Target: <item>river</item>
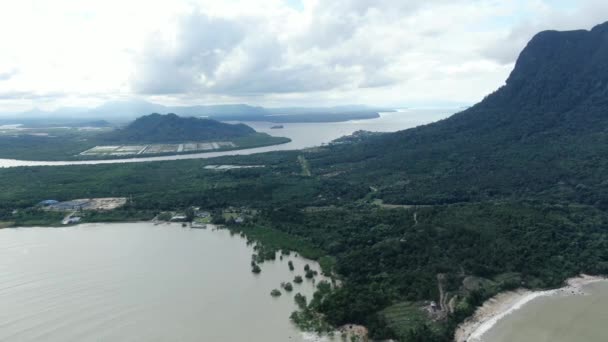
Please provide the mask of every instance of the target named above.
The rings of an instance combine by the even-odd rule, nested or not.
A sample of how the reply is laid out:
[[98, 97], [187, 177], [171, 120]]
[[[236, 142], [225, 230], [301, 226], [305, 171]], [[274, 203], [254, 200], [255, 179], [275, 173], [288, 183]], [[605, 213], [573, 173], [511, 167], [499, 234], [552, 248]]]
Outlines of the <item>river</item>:
[[480, 338], [482, 342], [576, 342], [580, 341], [591, 342], [604, 342], [608, 340], [608, 328], [606, 324], [608, 320], [608, 282], [601, 281], [586, 285], [581, 289], [587, 294], [560, 294], [538, 297], [529, 302], [519, 309], [500, 320]]
[[[238, 235], [233, 236], [226, 230], [197, 229], [183, 228], [178, 224], [156, 226], [151, 223], [121, 223], [117, 224], [87, 224], [64, 228], [32, 228], [0, 229], [0, 341], [43, 341], [54, 342], [83, 341], [175, 341], [278, 342], [311, 340], [290, 323], [289, 316], [296, 307], [292, 296], [299, 292], [311, 298], [315, 286], [307, 279], [302, 285], [294, 284], [294, 291], [273, 299], [269, 292], [302, 272], [306, 263], [316, 270], [320, 270], [317, 264], [294, 255], [261, 264], [262, 271], [258, 276], [251, 273], [250, 262], [253, 249]], [[289, 271], [287, 261], [294, 261], [295, 271]]]
[[380, 118], [365, 120], [359, 120], [331, 123], [285, 123], [283, 129], [270, 129], [277, 124], [265, 122], [243, 122], [258, 131], [275, 136], [289, 137], [292, 141], [285, 144], [240, 150], [152, 157], [78, 161], [30, 161], [10, 159], [0, 159], [0, 167], [37, 166], [84, 165], [159, 161], [168, 160], [197, 159], [231, 155], [245, 155], [272, 151], [287, 150], [293, 150], [319, 146], [326, 143], [359, 130], [364, 130], [378, 132], [393, 132], [437, 121], [446, 118], [458, 110], [455, 109], [406, 109], [395, 112], [380, 113]]

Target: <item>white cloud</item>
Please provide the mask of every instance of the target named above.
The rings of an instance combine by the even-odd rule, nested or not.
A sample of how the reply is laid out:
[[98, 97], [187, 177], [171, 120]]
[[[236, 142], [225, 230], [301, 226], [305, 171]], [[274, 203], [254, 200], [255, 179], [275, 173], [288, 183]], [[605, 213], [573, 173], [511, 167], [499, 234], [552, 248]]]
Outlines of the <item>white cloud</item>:
[[0, 81], [5, 81], [10, 79], [17, 75], [18, 71], [16, 68], [12, 68], [14, 69], [4, 70], [6, 71], [0, 71]]
[[245, 102], [265, 105], [288, 105], [362, 103], [391, 105], [440, 101], [474, 102], [503, 83], [519, 51], [537, 31], [550, 28], [561, 29], [588, 28], [608, 18], [608, 7], [603, 0], [582, 0], [566, 6], [560, 1], [434, 0], [301, 0], [302, 6], [291, 6], [287, 0], [155, 0], [8, 0], [0, 2], [0, 41], [4, 42], [0, 60], [0, 110], [34, 106], [51, 107], [73, 104], [95, 104], [111, 98], [146, 97], [169, 103], [224, 102]]

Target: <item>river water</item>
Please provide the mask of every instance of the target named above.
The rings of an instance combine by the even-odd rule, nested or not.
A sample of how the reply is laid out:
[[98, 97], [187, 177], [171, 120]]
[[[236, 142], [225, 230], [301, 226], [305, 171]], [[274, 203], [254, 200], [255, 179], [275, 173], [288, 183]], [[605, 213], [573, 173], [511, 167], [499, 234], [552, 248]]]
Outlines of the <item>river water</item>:
[[[154, 225], [150, 223], [122, 223], [118, 224], [88, 224], [64, 228], [32, 228], [0, 229], [0, 341], [40, 341], [57, 342], [80, 341], [150, 341], [301, 342], [309, 339], [289, 322], [289, 315], [296, 308], [293, 297], [297, 291], [311, 298], [315, 287], [309, 279], [300, 285], [294, 284], [294, 292], [273, 299], [268, 293], [285, 281], [292, 281], [295, 274], [303, 275], [303, 267], [307, 262], [314, 270], [320, 270], [316, 263], [292, 255], [286, 258], [261, 264], [262, 274], [254, 275], [250, 270], [250, 262], [253, 251], [244, 239], [225, 230], [183, 228], [179, 225]], [[295, 271], [289, 271], [287, 260], [293, 260]]]
[[285, 123], [283, 129], [270, 129], [277, 124], [264, 122], [244, 122], [258, 131], [275, 136], [289, 137], [292, 141], [285, 144], [249, 149], [231, 151], [176, 155], [141, 158], [131, 158], [104, 160], [74, 161], [29, 161], [9, 159], [0, 159], [0, 167], [79, 165], [124, 163], [207, 158], [230, 155], [245, 155], [272, 151], [291, 150], [320, 146], [345, 135], [349, 135], [358, 130], [364, 130], [378, 132], [393, 132], [437, 121], [445, 118], [456, 112], [456, 109], [408, 109], [395, 112], [380, 113], [380, 118], [367, 120], [357, 120], [333, 123]]
[[583, 288], [587, 295], [565, 295], [561, 294], [549, 296], [543, 296], [536, 298], [499, 321], [487, 332], [482, 337], [482, 342], [577, 342], [581, 341], [590, 342], [603, 342], [608, 341], [608, 281], [590, 283]]

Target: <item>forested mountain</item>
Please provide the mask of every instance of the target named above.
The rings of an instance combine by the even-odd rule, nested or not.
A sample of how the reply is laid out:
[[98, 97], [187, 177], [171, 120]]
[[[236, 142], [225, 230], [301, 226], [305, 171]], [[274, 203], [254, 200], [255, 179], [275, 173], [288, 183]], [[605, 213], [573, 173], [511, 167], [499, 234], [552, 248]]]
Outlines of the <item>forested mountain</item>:
[[[566, 278], [582, 272], [605, 274], [608, 270], [607, 240], [608, 171], [608, 22], [589, 31], [542, 32], [535, 36], [523, 51], [505, 85], [473, 107], [440, 122], [391, 134], [372, 136], [365, 141], [353, 144], [336, 144], [324, 150], [306, 155], [312, 174], [324, 179], [324, 197], [339, 196], [343, 202], [358, 198], [382, 203], [408, 204], [414, 221], [393, 222], [383, 221], [384, 211], [372, 213], [369, 220], [367, 209], [360, 210], [361, 201], [355, 201], [354, 209], [346, 212], [309, 213], [295, 218], [273, 212], [269, 219], [277, 227], [313, 240], [337, 258], [337, 271], [344, 276], [348, 285], [334, 293], [320, 308], [336, 324], [357, 321], [372, 326], [379, 337], [396, 336], [405, 341], [449, 340], [455, 324], [471, 313], [473, 308], [497, 291], [519, 286], [535, 287], [558, 286]], [[447, 321], [448, 335], [440, 338], [425, 327], [414, 329], [403, 319], [392, 320], [393, 307], [397, 317], [413, 317], [411, 311], [398, 309], [410, 304], [393, 304], [401, 300], [440, 299], [433, 280], [440, 276], [445, 278], [457, 304]], [[470, 276], [479, 277], [494, 285], [465, 289]], [[335, 232], [343, 225], [349, 226], [341, 239]], [[365, 315], [366, 311], [382, 312], [379, 316]]]
[[224, 140], [250, 135], [256, 133], [254, 129], [244, 124], [229, 124], [209, 119], [205, 119], [190, 117], [180, 117], [174, 114], [160, 115], [162, 114], [151, 114], [139, 118], [124, 128], [102, 135], [101, 139], [113, 142], [128, 142], [139, 143], [143, 142], [152, 143], [156, 142], [163, 143], [174, 142]]
[[542, 193], [546, 199], [576, 201], [608, 207], [608, 179], [605, 175], [608, 165], [608, 52], [608, 22], [588, 31], [557, 32], [553, 31], [541, 32], [534, 37], [523, 51], [505, 85], [473, 107], [440, 122], [371, 139], [365, 143], [354, 146], [339, 146], [310, 160], [311, 164], [328, 172], [343, 171], [345, 177], [379, 187], [383, 199], [393, 203], [434, 204], [475, 201], [495, 198], [536, 196]]

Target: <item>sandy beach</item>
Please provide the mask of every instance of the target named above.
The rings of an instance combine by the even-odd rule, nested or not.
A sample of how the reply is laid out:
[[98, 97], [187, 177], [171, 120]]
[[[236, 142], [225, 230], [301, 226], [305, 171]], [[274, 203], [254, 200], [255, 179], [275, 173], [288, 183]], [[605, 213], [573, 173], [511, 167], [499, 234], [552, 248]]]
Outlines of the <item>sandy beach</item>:
[[368, 332], [367, 328], [361, 325], [351, 324], [347, 324], [337, 328], [333, 333], [333, 336], [324, 335], [320, 335], [314, 332], [304, 332], [303, 334], [305, 341], [316, 342], [333, 342], [338, 341], [351, 340], [351, 338], [355, 337], [357, 341], [364, 342], [369, 341], [368, 336]]
[[566, 286], [557, 289], [541, 291], [533, 291], [526, 289], [521, 289], [501, 293], [487, 300], [474, 314], [458, 327], [455, 334], [455, 342], [481, 342], [483, 334], [489, 330], [501, 319], [515, 311], [536, 298], [543, 296], [560, 295], [584, 295], [583, 287], [594, 282], [608, 280], [604, 277], [592, 276], [582, 274], [578, 277], [567, 279]]

